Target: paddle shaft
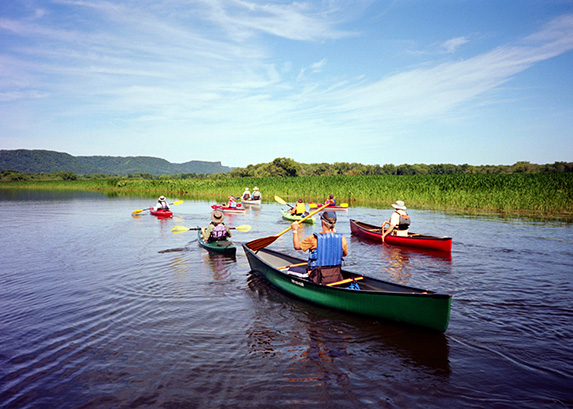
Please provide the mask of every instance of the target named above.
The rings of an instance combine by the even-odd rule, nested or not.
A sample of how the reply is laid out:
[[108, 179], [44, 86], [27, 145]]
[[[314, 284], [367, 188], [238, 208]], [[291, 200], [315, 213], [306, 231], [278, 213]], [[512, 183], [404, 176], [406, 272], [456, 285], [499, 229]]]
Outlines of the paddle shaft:
[[[327, 205], [323, 205], [323, 206], [317, 209], [317, 210], [310, 213], [306, 216], [301, 219], [296, 221], [297, 224], [300, 224], [309, 218], [313, 216], [319, 212], [326, 207], [327, 207]], [[292, 229], [292, 223], [289, 227], [282, 232], [275, 236], [277, 237], [277, 238], [284, 234], [290, 230]]]
[[[257, 251], [271, 244], [279, 237], [287, 232], [292, 229], [292, 223], [287, 229], [276, 235], [262, 238], [254, 240], [245, 244], [249, 248], [253, 251]], [[323, 206], [312, 212], [295, 223], [300, 224], [309, 218], [313, 216], [328, 206], [329, 205], [323, 205]]]

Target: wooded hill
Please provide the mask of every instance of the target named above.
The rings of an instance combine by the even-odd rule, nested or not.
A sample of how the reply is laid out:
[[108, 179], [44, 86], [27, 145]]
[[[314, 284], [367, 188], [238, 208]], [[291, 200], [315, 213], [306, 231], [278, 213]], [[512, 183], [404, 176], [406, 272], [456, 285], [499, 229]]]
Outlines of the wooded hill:
[[224, 166], [219, 162], [191, 161], [179, 164], [172, 163], [160, 158], [142, 156], [128, 157], [96, 156], [73, 156], [66, 153], [44, 150], [21, 150], [0, 150], [0, 171], [7, 170], [13, 170], [26, 173], [72, 172], [79, 175], [98, 174], [112, 175], [147, 174], [154, 175], [199, 174], [225, 173], [231, 171], [231, 167]]

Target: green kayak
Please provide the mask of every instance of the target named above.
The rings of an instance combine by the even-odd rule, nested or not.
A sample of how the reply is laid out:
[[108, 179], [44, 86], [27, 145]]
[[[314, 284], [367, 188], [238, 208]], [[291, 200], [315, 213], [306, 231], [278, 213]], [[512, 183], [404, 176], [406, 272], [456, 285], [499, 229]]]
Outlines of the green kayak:
[[216, 253], [233, 255], [236, 254], [236, 247], [231, 241], [227, 240], [215, 241], [211, 242], [207, 242], [203, 239], [202, 234], [199, 227], [198, 234], [198, 239], [199, 245], [208, 250]]
[[[296, 221], [301, 220], [304, 216], [291, 215], [290, 212], [283, 209], [281, 209], [281, 211], [283, 219], [291, 221]], [[305, 220], [302, 223], [315, 224], [315, 220], [313, 218], [309, 218]]]

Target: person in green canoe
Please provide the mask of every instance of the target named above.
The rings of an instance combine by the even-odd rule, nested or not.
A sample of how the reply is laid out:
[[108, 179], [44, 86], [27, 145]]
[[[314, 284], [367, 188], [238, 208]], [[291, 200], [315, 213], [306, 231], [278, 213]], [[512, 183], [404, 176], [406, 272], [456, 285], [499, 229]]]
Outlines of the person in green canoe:
[[298, 237], [298, 232], [299, 224], [295, 222], [291, 224], [293, 235], [293, 246], [295, 250], [309, 251], [308, 265], [301, 268], [297, 267], [290, 267], [289, 272], [301, 277], [308, 278], [315, 283], [324, 284], [328, 284], [342, 280], [341, 268], [342, 258], [348, 254], [348, 245], [345, 237], [341, 233], [336, 233], [335, 226], [337, 219], [335, 211], [324, 211], [321, 215], [321, 220], [322, 228], [321, 232], [310, 235], [301, 241]]
[[302, 216], [307, 214], [305, 205], [302, 199], [298, 199], [294, 207], [293, 206], [290, 210], [291, 215]]
[[225, 225], [224, 220], [224, 214], [221, 210], [215, 209], [211, 214], [211, 222], [207, 228], [201, 227], [203, 239], [208, 242], [218, 241], [225, 240], [231, 237], [231, 233], [229, 228]]

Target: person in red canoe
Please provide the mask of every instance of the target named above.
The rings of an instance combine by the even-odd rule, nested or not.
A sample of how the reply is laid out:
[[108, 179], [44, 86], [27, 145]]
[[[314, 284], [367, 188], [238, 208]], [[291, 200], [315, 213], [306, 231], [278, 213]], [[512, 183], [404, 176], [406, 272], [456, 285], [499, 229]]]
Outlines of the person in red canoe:
[[157, 211], [161, 209], [168, 210], [169, 210], [169, 207], [166, 200], [164, 196], [163, 195], [159, 197], [158, 202], [154, 207], [154, 211]]
[[230, 195], [229, 198], [228, 203], [227, 201], [226, 207], [231, 208], [236, 208], [237, 206], [237, 204], [233, 195]]
[[[382, 242], [384, 239], [388, 234], [404, 237], [408, 237], [408, 231], [411, 221], [409, 216], [406, 212], [406, 207], [403, 201], [398, 200], [392, 205], [396, 210], [391, 216], [389, 221], [383, 222], [382, 227], [383, 233], [382, 238]], [[389, 227], [384, 232], [384, 226], [389, 223]]]
[[231, 237], [231, 233], [229, 229], [224, 222], [224, 214], [221, 210], [215, 209], [211, 214], [211, 222], [207, 228], [201, 227], [203, 239], [208, 242], [218, 241], [225, 240]]
[[291, 224], [293, 235], [293, 246], [295, 250], [309, 251], [308, 265], [301, 267], [291, 267], [288, 272], [302, 277], [308, 277], [311, 281], [321, 284], [327, 284], [343, 280], [341, 270], [342, 258], [348, 254], [348, 245], [345, 237], [341, 233], [336, 233], [335, 226], [337, 219], [335, 211], [326, 211], [321, 214], [322, 229], [320, 233], [313, 234], [300, 241], [298, 237], [298, 231], [299, 225], [296, 221]]
[[329, 206], [336, 206], [336, 198], [335, 200], [333, 194], [330, 194], [328, 199], [323, 203]]

